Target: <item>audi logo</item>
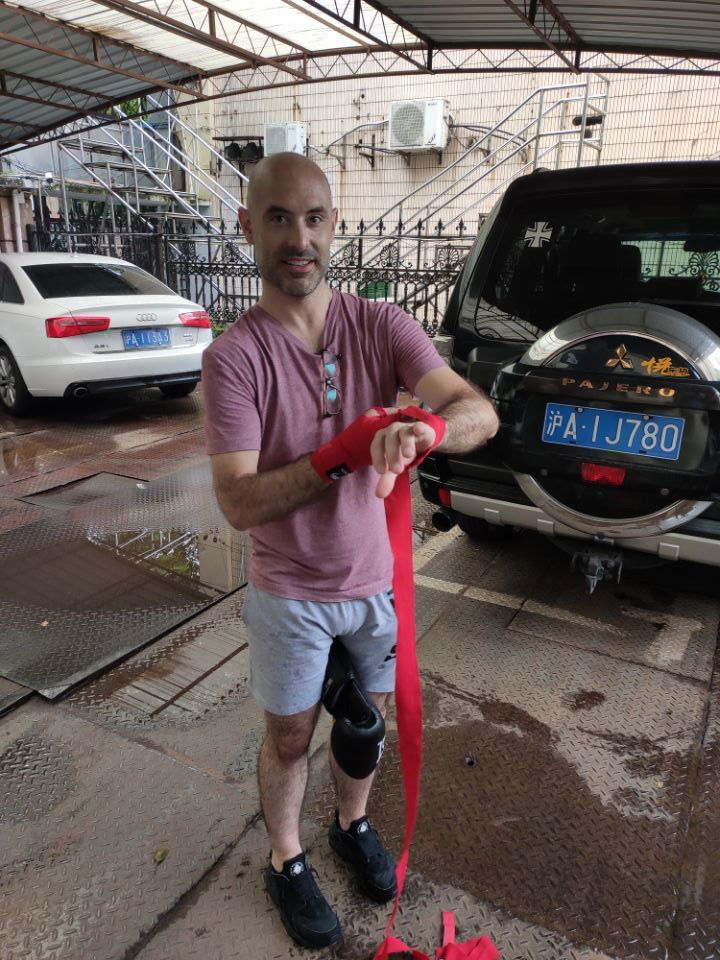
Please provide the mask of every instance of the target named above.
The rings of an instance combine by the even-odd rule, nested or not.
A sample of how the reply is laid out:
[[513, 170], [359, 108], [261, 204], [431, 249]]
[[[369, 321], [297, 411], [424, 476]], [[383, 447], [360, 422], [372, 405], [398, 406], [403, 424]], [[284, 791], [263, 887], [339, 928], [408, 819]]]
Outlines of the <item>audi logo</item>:
[[135, 316], [137, 320], [143, 322], [153, 322], [158, 320], [158, 315], [152, 311], [147, 313], [139, 313]]

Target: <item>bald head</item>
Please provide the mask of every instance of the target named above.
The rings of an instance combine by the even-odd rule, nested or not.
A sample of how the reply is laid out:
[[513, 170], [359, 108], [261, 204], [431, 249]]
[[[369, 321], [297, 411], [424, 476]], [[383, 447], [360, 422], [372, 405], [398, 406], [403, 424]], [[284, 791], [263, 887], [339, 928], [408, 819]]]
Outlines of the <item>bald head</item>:
[[279, 153], [264, 159], [257, 164], [250, 178], [247, 196], [247, 208], [239, 210], [239, 218], [246, 238], [254, 247], [255, 259], [263, 279], [263, 297], [272, 292], [294, 298], [310, 296], [325, 279], [338, 211], [332, 208], [331, 192], [327, 179], [321, 169], [305, 156], [292, 153]]
[[288, 152], [283, 152], [263, 158], [255, 166], [249, 178], [247, 196], [247, 207], [251, 214], [259, 212], [269, 203], [274, 203], [274, 196], [279, 192], [283, 192], [294, 184], [305, 187], [313, 187], [324, 195], [328, 210], [332, 208], [332, 201], [330, 187], [325, 175], [318, 165], [304, 155]]

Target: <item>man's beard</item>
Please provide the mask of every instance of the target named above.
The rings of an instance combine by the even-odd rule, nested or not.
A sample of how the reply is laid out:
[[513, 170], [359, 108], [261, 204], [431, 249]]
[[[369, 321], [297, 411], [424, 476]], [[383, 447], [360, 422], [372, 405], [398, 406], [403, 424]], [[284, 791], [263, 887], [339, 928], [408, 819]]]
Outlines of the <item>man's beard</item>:
[[[290, 275], [284, 265], [280, 262], [283, 258], [282, 254], [277, 260], [266, 261], [255, 259], [262, 279], [268, 284], [277, 288], [285, 295], [298, 298], [303, 298], [311, 295], [325, 278], [328, 267], [329, 259], [323, 262], [320, 258], [313, 254], [314, 267], [307, 275], [294, 277]], [[305, 254], [289, 253], [284, 256], [311, 259]]]

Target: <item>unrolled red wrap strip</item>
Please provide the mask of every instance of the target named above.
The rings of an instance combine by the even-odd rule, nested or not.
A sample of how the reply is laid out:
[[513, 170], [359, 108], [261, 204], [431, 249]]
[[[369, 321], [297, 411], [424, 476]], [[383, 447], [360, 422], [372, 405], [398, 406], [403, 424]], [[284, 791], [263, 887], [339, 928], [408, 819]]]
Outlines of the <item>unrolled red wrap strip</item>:
[[[430, 960], [426, 954], [411, 948], [394, 937], [391, 932], [395, 921], [406, 875], [410, 848], [417, 818], [422, 757], [422, 703], [416, 649], [412, 539], [412, 510], [409, 475], [407, 469], [399, 476], [391, 493], [385, 500], [387, 527], [394, 560], [393, 590], [397, 620], [397, 654], [396, 697], [401, 765], [405, 794], [405, 825], [402, 850], [396, 869], [398, 891], [384, 940], [376, 952], [374, 960], [384, 960], [394, 953], [407, 952], [416, 960]], [[453, 914], [445, 912], [443, 916], [443, 945], [436, 951], [435, 960], [495, 960], [500, 954], [486, 936], [461, 944], [455, 944]], [[446, 426], [442, 419], [413, 405], [398, 412], [398, 419], [420, 420], [430, 424], [436, 430], [435, 446], [441, 442]], [[415, 466], [427, 456], [430, 449], [418, 457], [411, 466]]]

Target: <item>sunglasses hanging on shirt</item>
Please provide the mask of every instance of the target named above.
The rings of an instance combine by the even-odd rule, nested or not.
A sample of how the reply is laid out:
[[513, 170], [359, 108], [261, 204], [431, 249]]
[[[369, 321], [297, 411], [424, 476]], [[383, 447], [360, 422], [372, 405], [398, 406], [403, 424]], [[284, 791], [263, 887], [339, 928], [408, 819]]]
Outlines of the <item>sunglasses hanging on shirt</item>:
[[333, 352], [326, 348], [322, 348], [319, 352], [322, 364], [322, 416], [327, 417], [339, 414], [342, 408], [342, 399], [338, 383], [339, 371], [339, 361], [343, 358], [341, 354]]

